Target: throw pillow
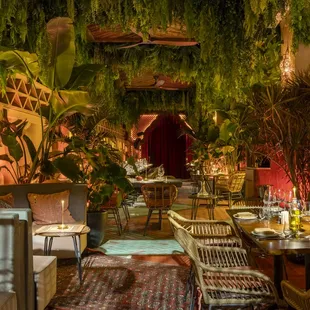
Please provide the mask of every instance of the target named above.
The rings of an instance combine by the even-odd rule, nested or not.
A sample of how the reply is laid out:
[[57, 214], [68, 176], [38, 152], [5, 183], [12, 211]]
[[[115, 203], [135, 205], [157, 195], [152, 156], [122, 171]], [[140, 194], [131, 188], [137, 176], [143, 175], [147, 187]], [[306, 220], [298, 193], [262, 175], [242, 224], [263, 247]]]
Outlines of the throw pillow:
[[69, 203], [69, 195], [71, 191], [67, 190], [62, 192], [50, 194], [41, 194], [31, 193], [27, 194], [33, 215], [33, 219], [35, 223], [40, 225], [43, 224], [56, 224], [62, 222], [62, 201], [64, 201], [64, 223], [66, 224], [75, 222], [69, 210], [68, 211]]
[[12, 206], [3, 200], [0, 200], [0, 209], [6, 208], [9, 209], [7, 208], [12, 208]]
[[[10, 208], [13, 208], [14, 206], [14, 198], [12, 193], [8, 193], [8, 194], [1, 196], [0, 195], [0, 200], [4, 202], [10, 206]], [[8, 207], [4, 207], [0, 206], [0, 208], [6, 208]]]

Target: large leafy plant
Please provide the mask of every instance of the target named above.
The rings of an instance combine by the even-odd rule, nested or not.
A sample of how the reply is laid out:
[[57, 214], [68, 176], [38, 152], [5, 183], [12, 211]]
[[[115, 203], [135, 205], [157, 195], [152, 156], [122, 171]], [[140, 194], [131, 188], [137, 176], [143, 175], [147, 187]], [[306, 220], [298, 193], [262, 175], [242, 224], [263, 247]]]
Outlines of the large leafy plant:
[[310, 160], [310, 122], [309, 118], [310, 108], [310, 72], [308, 71], [294, 77], [284, 86], [279, 84], [268, 87], [257, 86], [253, 88], [250, 100], [253, 110], [251, 117], [252, 122], [260, 129], [256, 131], [256, 152], [265, 155], [278, 164], [285, 172], [293, 185], [297, 187], [299, 196], [306, 199], [310, 189], [310, 168], [309, 164]]
[[[89, 95], [87, 91], [81, 89], [89, 84], [97, 72], [101, 70], [102, 66], [93, 64], [74, 67], [75, 57], [75, 37], [73, 24], [71, 19], [61, 17], [50, 20], [47, 24], [48, 43], [50, 46], [50, 57], [46, 67], [41, 73], [38, 80], [51, 89], [51, 96], [48, 107], [40, 105], [41, 129], [42, 139], [38, 147], [29, 149], [31, 157], [31, 164], [27, 172], [28, 175], [23, 178], [24, 181], [30, 182], [37, 178], [41, 181], [47, 176], [54, 174], [56, 170], [50, 159], [50, 154], [52, 147], [56, 140], [56, 131], [60, 124], [62, 119], [69, 115], [80, 112], [87, 113], [91, 112]], [[3, 70], [10, 70], [12, 73], [12, 63], [15, 64], [16, 71], [24, 73], [31, 77], [38, 73], [38, 66], [37, 59], [34, 55], [17, 51], [5, 51], [0, 54], [4, 60], [1, 64]], [[20, 141], [16, 141], [14, 147], [18, 150], [21, 146]], [[26, 150], [23, 150], [23, 155], [26, 159]], [[19, 139], [18, 134], [15, 139]]]

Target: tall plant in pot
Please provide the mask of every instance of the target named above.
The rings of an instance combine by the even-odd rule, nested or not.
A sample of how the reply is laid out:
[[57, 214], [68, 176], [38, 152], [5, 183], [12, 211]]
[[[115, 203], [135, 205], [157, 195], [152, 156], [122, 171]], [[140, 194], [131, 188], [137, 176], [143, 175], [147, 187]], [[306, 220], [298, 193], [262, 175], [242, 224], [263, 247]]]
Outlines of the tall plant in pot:
[[119, 205], [124, 194], [132, 191], [133, 189], [131, 184], [126, 177], [126, 170], [120, 166], [121, 158], [119, 151], [113, 147], [110, 142], [114, 137], [101, 126], [102, 120], [102, 116], [100, 112], [88, 117], [83, 115], [68, 117], [63, 124], [71, 134], [62, 138], [67, 145], [62, 156], [58, 157], [53, 163], [64, 175], [71, 179], [87, 183], [89, 188], [88, 199], [88, 208], [87, 210], [88, 224], [92, 229], [88, 237], [88, 247], [98, 247], [103, 241], [107, 217], [107, 213], [101, 207], [111, 199], [115, 199]]

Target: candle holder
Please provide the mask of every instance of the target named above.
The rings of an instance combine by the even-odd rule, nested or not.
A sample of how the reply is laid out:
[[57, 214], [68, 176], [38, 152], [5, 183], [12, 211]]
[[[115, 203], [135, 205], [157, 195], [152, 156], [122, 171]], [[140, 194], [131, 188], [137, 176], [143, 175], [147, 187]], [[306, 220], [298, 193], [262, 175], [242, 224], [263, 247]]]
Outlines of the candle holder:
[[62, 215], [62, 222], [60, 226], [59, 224], [57, 228], [62, 230], [70, 228], [67, 226], [69, 225], [64, 224], [64, 200], [61, 201], [62, 209], [61, 207]]

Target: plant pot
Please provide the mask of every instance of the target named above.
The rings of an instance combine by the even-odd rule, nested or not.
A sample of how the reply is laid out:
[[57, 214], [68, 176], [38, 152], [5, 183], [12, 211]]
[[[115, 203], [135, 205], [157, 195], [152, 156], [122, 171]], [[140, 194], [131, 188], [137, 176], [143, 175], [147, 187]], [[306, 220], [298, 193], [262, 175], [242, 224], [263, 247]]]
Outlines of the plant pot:
[[100, 246], [103, 243], [104, 239], [106, 224], [107, 226], [108, 212], [106, 211], [102, 211], [98, 212], [88, 212], [87, 215], [87, 224], [90, 228], [92, 230], [88, 233], [87, 238], [87, 247], [91, 248], [95, 248]]

